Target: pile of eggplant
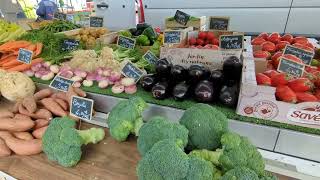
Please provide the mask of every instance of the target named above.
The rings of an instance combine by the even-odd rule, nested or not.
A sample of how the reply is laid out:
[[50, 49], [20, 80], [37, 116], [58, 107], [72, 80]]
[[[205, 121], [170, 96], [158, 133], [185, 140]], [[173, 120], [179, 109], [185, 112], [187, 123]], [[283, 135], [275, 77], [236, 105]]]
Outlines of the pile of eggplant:
[[154, 98], [159, 99], [164, 99], [172, 97], [176, 100], [181, 101], [187, 99], [194, 99], [199, 102], [206, 103], [219, 102], [229, 107], [235, 107], [237, 104], [239, 92], [239, 85], [242, 69], [242, 62], [237, 56], [232, 56], [225, 60], [222, 70], [215, 70], [210, 72], [208, 69], [203, 66], [198, 64], [192, 65], [187, 69], [179, 65], [173, 65], [165, 58], [158, 60], [156, 64], [156, 74], [145, 75], [140, 82], [143, 89], [147, 91], [151, 91]]

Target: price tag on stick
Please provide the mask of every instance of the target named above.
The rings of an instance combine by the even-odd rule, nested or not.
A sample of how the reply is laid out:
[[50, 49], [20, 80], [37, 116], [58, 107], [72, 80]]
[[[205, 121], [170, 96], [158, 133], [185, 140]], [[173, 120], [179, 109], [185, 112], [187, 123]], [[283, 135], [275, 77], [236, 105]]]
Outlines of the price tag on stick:
[[134, 39], [123, 36], [118, 36], [118, 38], [117, 45], [121, 47], [129, 49], [133, 49], [135, 48], [136, 40]]
[[51, 82], [49, 86], [49, 87], [60, 91], [67, 92], [69, 88], [69, 87], [73, 85], [74, 81], [71, 80], [60, 76], [58, 74]]
[[20, 48], [18, 54], [17, 61], [27, 64], [30, 64], [32, 60], [33, 53], [34, 52], [26, 49]]
[[294, 55], [302, 60], [305, 64], [310, 65], [312, 61], [314, 56], [314, 52], [308, 51], [291, 45], [287, 45], [284, 50], [283, 55], [290, 54]]
[[80, 118], [80, 119], [89, 121], [92, 119], [92, 115], [94, 102], [92, 99], [85, 98], [77, 96], [72, 96], [71, 100], [70, 115], [71, 115], [75, 117]]
[[91, 18], [90, 16], [90, 27], [103, 27], [103, 17], [96, 17], [92, 16]]
[[155, 63], [159, 60], [157, 56], [156, 56], [149, 50], [144, 54], [143, 58], [147, 60], [150, 64], [157, 64]]
[[190, 18], [190, 15], [187, 14], [181, 11], [177, 10], [175, 14], [174, 18], [176, 21], [177, 22], [180, 24], [185, 25], [187, 24]]
[[181, 31], [165, 31], [164, 34], [164, 44], [180, 44], [181, 42], [181, 38], [182, 34]]
[[127, 77], [129, 77], [135, 79], [135, 82], [138, 82], [140, 78], [144, 75], [144, 72], [129, 61], [127, 61], [123, 66], [122, 70], [122, 74]]
[[223, 49], [243, 49], [244, 39], [244, 35], [221, 35], [220, 38], [220, 48]]
[[289, 59], [283, 58], [281, 58], [279, 63], [277, 71], [278, 70], [280, 72], [284, 72], [296, 77], [301, 77], [303, 75], [305, 66], [304, 64], [293, 61]]
[[230, 18], [230, 17], [215, 16], [211, 16], [209, 19], [209, 29], [212, 30], [223, 31], [227, 31], [229, 30]]
[[63, 41], [62, 48], [63, 51], [71, 51], [77, 49], [80, 43], [80, 41], [78, 40], [71, 39], [67, 39]]

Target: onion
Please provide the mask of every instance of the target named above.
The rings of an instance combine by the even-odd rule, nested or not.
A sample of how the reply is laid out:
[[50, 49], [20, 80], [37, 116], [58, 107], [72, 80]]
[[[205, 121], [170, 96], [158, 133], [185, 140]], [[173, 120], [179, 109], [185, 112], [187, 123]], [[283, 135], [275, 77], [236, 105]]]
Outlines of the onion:
[[108, 87], [109, 83], [107, 80], [103, 80], [98, 83], [98, 87], [104, 89]]
[[121, 77], [121, 73], [113, 71], [114, 72], [111, 72], [109, 79], [110, 81], [114, 82], [119, 81]]
[[82, 78], [86, 78], [87, 74], [88, 73], [80, 69], [76, 69], [74, 72], [75, 75], [81, 77]]
[[37, 63], [31, 66], [31, 70], [35, 72], [39, 71], [42, 66], [41, 63]]
[[37, 78], [41, 78], [46, 75], [49, 74], [49, 71], [46, 71], [43, 70], [35, 72], [35, 77]]
[[88, 73], [87, 78], [86, 76], [86, 80], [95, 81], [96, 79], [96, 74], [94, 73]]
[[132, 78], [131, 78], [125, 77], [127, 78], [122, 78], [120, 82], [122, 86], [123, 84], [126, 88], [126, 86], [130, 86], [135, 85], [135, 80]]
[[46, 81], [50, 80], [54, 78], [54, 73], [53, 72], [49, 72], [48, 74], [41, 77], [42, 80], [46, 80]]
[[78, 76], [75, 76], [71, 78], [71, 80], [77, 82], [82, 81], [82, 78]]
[[125, 93], [130, 94], [135, 94], [137, 91], [137, 87], [135, 84], [130, 86], [125, 87]]
[[60, 73], [60, 77], [61, 76], [69, 79], [73, 77], [73, 72], [71, 71], [64, 71]]
[[91, 87], [93, 85], [93, 81], [91, 80], [85, 80], [81, 83], [86, 87]]
[[97, 75], [95, 80], [99, 82], [104, 80], [108, 80], [108, 78], [104, 77], [101, 75]]
[[102, 75], [104, 71], [104, 68], [101, 67], [96, 69], [96, 73], [99, 75]]
[[111, 90], [113, 90], [111, 91], [115, 94], [119, 94], [125, 91], [123, 90], [125, 89], [123, 85], [114, 85]]
[[29, 77], [32, 77], [36, 74], [31, 70], [27, 70], [23, 72], [23, 73]]
[[103, 71], [103, 76], [108, 77], [111, 75], [111, 70], [109, 69]]
[[74, 86], [72, 87], [79, 88], [81, 87], [81, 83], [79, 82], [75, 82], [73, 85]]
[[60, 72], [70, 71], [73, 69], [71, 67], [67, 65], [62, 65], [64, 66], [60, 67]]
[[56, 74], [59, 72], [59, 66], [57, 65], [51, 65], [50, 67], [50, 71]]
[[48, 68], [52, 65], [51, 64], [50, 62], [46, 62], [42, 63], [42, 66], [46, 68]]

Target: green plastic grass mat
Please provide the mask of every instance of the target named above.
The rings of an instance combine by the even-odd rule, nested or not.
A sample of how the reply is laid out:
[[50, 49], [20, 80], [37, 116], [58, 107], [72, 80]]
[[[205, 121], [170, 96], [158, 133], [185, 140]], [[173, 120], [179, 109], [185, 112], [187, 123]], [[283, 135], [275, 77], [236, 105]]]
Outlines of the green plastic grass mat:
[[[139, 96], [143, 98], [146, 102], [154, 104], [166, 106], [184, 110], [188, 108], [197, 103], [197, 102], [189, 100], [181, 101], [176, 101], [170, 98], [163, 100], [158, 100], [153, 98], [150, 92], [145, 91], [139, 87], [137, 93], [133, 95], [129, 95], [124, 93], [120, 94], [114, 94], [111, 92], [111, 88], [104, 89], [100, 89], [95, 83], [93, 87], [82, 87], [82, 89], [88, 92], [106, 95], [122, 98], [128, 98], [132, 96]], [[311, 134], [315, 134], [320, 135], [320, 129], [315, 129], [304, 127], [293, 125], [286, 124], [272, 121], [249, 117], [247, 117], [236, 114], [235, 110], [230, 108], [224, 107], [218, 104], [211, 105], [216, 108], [222, 112], [230, 119], [257, 124], [262, 125], [270, 126], [279, 128], [292, 130]], [[36, 78], [32, 78], [34, 82], [45, 84], [49, 84], [51, 81], [44, 81], [40, 79]]]

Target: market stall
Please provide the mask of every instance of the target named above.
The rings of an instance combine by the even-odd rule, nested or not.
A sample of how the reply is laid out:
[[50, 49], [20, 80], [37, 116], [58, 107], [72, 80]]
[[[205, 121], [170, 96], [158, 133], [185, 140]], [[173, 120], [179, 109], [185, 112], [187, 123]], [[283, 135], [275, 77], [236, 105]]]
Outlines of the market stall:
[[319, 129], [320, 70], [319, 47], [315, 39], [290, 34], [270, 33], [262, 33], [257, 36], [246, 36], [244, 32], [230, 31], [230, 16], [195, 17], [178, 10], [174, 15], [164, 20], [166, 28], [161, 30], [147, 23], [141, 23], [127, 29], [116, 30], [106, 27], [104, 17], [75, 13], [56, 13], [54, 20], [28, 23], [31, 29], [27, 31], [17, 24], [1, 20], [0, 49], [0, 92], [7, 105], [0, 109], [0, 170], [20, 179], [36, 179], [51, 175], [52, 179], [68, 178], [77, 179], [132, 179], [149, 180], [153, 179], [226, 180], [235, 178], [244, 179], [277, 179], [275, 173], [297, 178], [310, 179], [319, 177], [320, 157], [317, 148], [320, 144]]

